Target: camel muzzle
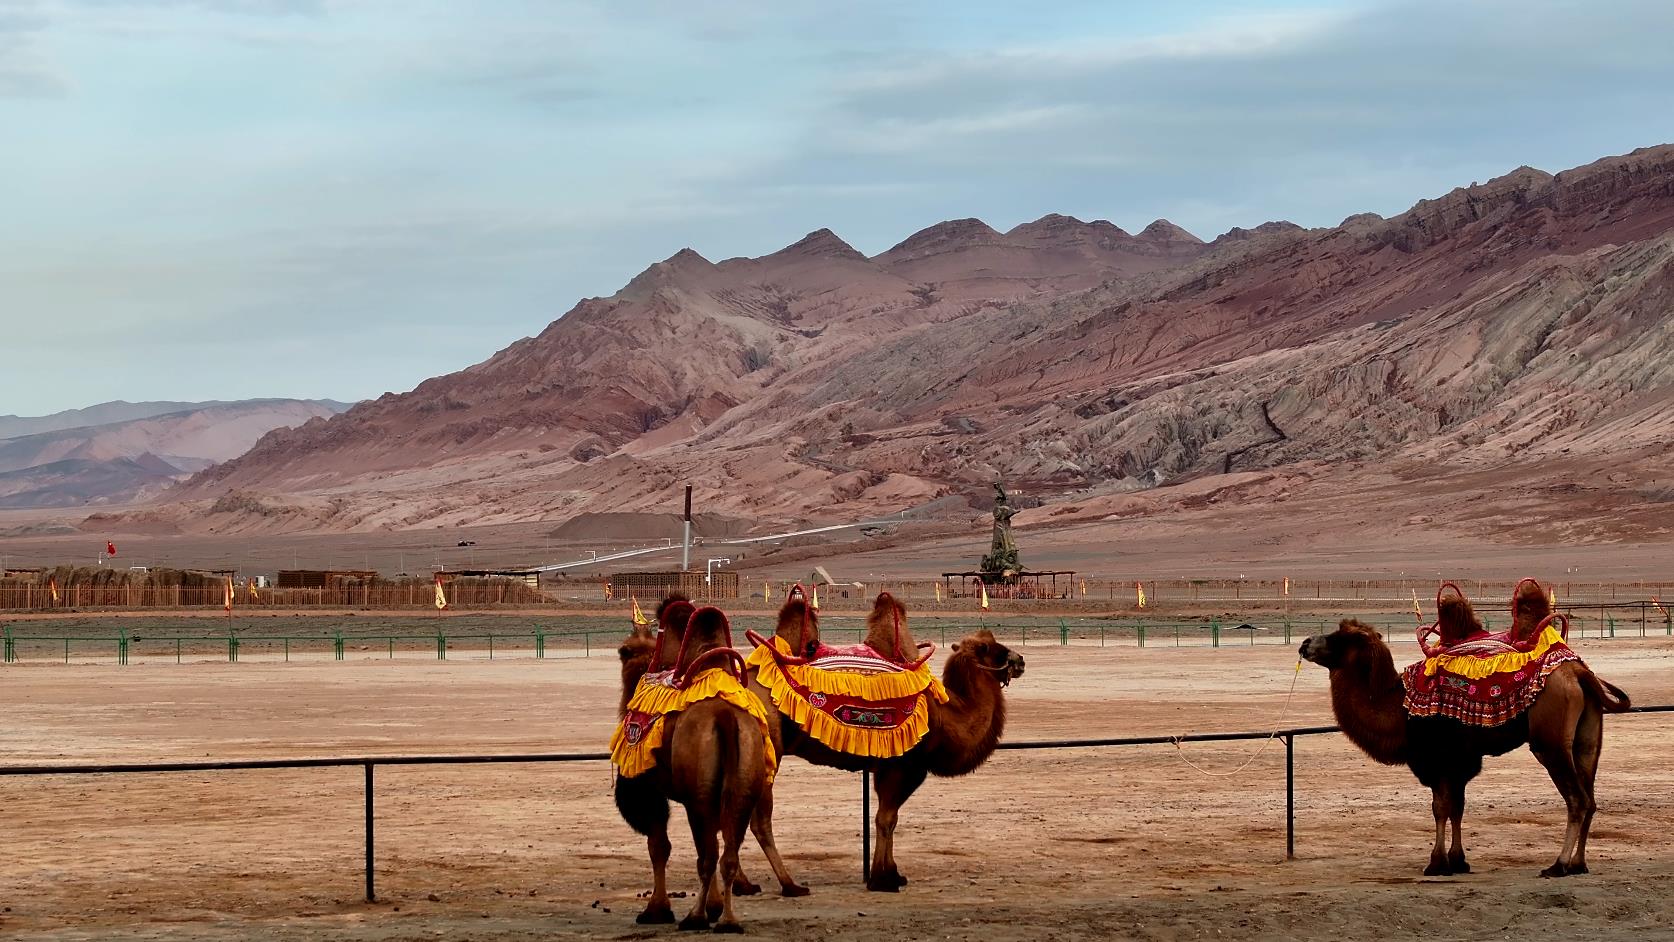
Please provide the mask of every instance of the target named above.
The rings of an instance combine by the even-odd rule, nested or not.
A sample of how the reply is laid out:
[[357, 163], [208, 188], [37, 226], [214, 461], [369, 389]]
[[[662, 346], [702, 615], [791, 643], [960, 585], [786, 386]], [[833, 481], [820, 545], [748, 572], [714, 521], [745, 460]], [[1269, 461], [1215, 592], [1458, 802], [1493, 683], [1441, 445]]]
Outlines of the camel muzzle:
[[1015, 679], [1022, 676], [1025, 670], [1025, 662], [1022, 656], [1014, 652], [1009, 652], [1007, 660], [1008, 675], [1009, 679]]
[[1301, 659], [1319, 664], [1318, 657], [1324, 654], [1325, 644], [1319, 639], [1311, 637], [1304, 640], [1299, 647], [1298, 652]]

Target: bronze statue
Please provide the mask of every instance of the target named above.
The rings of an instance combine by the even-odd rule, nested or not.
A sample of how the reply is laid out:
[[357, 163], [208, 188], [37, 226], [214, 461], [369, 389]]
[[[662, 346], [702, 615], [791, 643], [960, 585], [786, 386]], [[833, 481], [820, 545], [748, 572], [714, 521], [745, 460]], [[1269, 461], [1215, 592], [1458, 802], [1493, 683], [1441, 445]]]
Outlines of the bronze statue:
[[990, 553], [983, 560], [981, 566], [986, 581], [995, 581], [1000, 578], [1013, 579], [1022, 569], [1016, 543], [1012, 533], [1010, 521], [1017, 511], [1009, 504], [1008, 496], [1000, 482], [996, 482], [994, 486], [996, 493], [995, 503], [993, 511], [994, 523]]

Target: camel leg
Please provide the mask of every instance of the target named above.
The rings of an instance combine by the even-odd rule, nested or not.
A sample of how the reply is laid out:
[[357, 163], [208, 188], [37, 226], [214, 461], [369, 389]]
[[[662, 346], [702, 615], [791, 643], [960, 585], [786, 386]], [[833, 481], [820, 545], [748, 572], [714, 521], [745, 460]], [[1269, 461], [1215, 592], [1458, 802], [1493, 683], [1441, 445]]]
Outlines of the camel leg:
[[1432, 808], [1435, 825], [1434, 843], [1428, 864], [1423, 872], [1425, 876], [1445, 876], [1451, 874], [1446, 851], [1446, 838], [1448, 821], [1451, 813], [1452, 804], [1449, 792], [1449, 785], [1445, 780], [1432, 786]]
[[648, 836], [647, 843], [653, 870], [654, 884], [652, 895], [645, 909], [635, 918], [638, 924], [665, 924], [675, 922], [666, 889], [666, 868], [671, 852], [671, 843], [667, 834], [666, 825], [659, 831]]
[[[733, 895], [732, 888], [740, 873], [739, 854], [752, 817], [739, 814], [729, 817], [724, 823], [724, 846], [720, 860], [720, 870], [713, 880], [713, 885], [720, 895], [720, 907], [713, 931], [720, 933], [740, 933], [744, 931], [734, 912], [732, 904]], [[712, 907], [708, 912], [712, 919], [717, 916]]]
[[687, 811], [697, 855], [697, 866], [699, 881], [693, 908], [680, 922], [678, 927], [683, 930], [708, 929], [710, 921], [709, 909], [714, 890], [719, 854], [718, 827], [688, 804]]
[[[773, 801], [771, 788], [761, 795], [751, 821], [751, 829], [781, 887], [782, 895], [786, 897], [802, 897], [810, 894], [810, 890], [796, 882], [784, 864], [777, 848], [772, 828]], [[734, 892], [739, 893], [738, 880], [734, 882]], [[743, 877], [740, 870], [740, 881], [748, 883]], [[758, 887], [750, 892], [760, 892]]]
[[874, 779], [879, 808], [876, 814], [876, 846], [867, 884], [869, 891], [896, 892], [909, 881], [899, 873], [894, 857], [893, 839], [900, 808], [925, 779], [927, 772], [924, 768], [899, 760], [882, 764], [876, 772]]
[[1592, 821], [1596, 811], [1595, 790], [1596, 773], [1602, 748], [1603, 714], [1596, 706], [1589, 704], [1583, 712], [1577, 727], [1574, 749], [1574, 756], [1583, 805], [1583, 814], [1576, 845], [1567, 868], [1568, 874], [1586, 874], [1588, 870], [1585, 859], [1586, 847]]
[[1544, 877], [1561, 877], [1567, 875], [1585, 811], [1579, 774], [1575, 764], [1573, 737], [1566, 735], [1561, 742], [1532, 742], [1531, 747], [1537, 758], [1544, 765], [1566, 804], [1566, 825], [1564, 841], [1556, 862], [1541, 872]]
[[1450, 800], [1451, 846], [1447, 860], [1449, 868], [1453, 874], [1467, 874], [1471, 872], [1470, 866], [1466, 860], [1462, 842], [1462, 817], [1464, 812], [1467, 781], [1455, 781], [1450, 784], [1449, 793]]

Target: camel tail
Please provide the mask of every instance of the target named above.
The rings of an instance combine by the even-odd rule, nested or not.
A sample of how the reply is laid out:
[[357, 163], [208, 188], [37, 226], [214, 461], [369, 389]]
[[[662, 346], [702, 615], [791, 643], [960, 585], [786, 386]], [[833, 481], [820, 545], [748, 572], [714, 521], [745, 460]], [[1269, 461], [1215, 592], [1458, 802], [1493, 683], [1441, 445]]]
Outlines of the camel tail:
[[1624, 691], [1590, 672], [1586, 676], [1586, 684], [1591, 694], [1598, 702], [1605, 713], [1625, 713], [1632, 709], [1631, 697]]
[[744, 808], [746, 821], [759, 800], [762, 782], [758, 765], [761, 761], [761, 747], [751, 750], [744, 749], [744, 739], [755, 732], [754, 721], [737, 709], [727, 709], [720, 712], [717, 719], [719, 746], [719, 780], [716, 796], [719, 805], [723, 807], [737, 802]]
[[655, 772], [651, 771], [632, 778], [618, 775], [615, 780], [614, 796], [619, 812], [632, 829], [638, 833], [647, 835], [665, 832], [670, 811], [668, 800], [655, 781]]

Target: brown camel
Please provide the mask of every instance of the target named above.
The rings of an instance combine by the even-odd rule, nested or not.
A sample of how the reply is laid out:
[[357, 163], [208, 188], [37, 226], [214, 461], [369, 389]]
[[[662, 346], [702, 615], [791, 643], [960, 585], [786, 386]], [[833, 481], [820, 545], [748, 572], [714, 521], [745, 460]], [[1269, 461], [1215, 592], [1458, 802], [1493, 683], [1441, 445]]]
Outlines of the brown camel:
[[[1466, 786], [1481, 770], [1483, 757], [1501, 755], [1526, 743], [1548, 772], [1567, 805], [1567, 826], [1557, 861], [1541, 873], [1551, 878], [1586, 872], [1586, 842], [1595, 810], [1594, 783], [1602, 744], [1603, 714], [1628, 711], [1630, 698], [1578, 662], [1563, 663], [1552, 672], [1537, 699], [1522, 715], [1497, 727], [1475, 727], [1444, 717], [1412, 717], [1405, 710], [1403, 682], [1378, 631], [1353, 619], [1345, 619], [1333, 633], [1308, 638], [1300, 646], [1301, 657], [1329, 669], [1334, 714], [1346, 735], [1372, 759], [1386, 765], [1406, 764], [1422, 784], [1431, 789], [1436, 836], [1425, 876], [1470, 873], [1462, 847], [1461, 828]], [[1444, 848], [1444, 836], [1451, 822], [1451, 850]]]
[[[770, 786], [765, 753], [768, 740], [759, 722], [742, 708], [717, 698], [708, 698], [664, 716], [663, 742], [656, 750], [653, 768], [635, 777], [617, 776], [614, 796], [622, 816], [636, 832], [646, 835], [654, 880], [652, 896], [635, 921], [643, 924], [674, 922], [666, 886], [666, 867], [671, 850], [668, 834], [669, 800], [679, 801], [685, 808], [696, 849], [699, 887], [692, 910], [679, 922], [682, 929], [714, 928], [718, 932], [742, 932], [732, 906], [732, 884], [739, 872], [738, 851], [760, 799]], [[738, 656], [728, 647], [726, 617], [714, 607], [693, 611], [690, 603], [682, 600], [658, 608], [664, 624], [681, 623], [684, 655], [669, 667], [696, 676], [704, 667], [736, 665]], [[659, 645], [647, 630], [637, 628], [622, 646], [623, 713]]]
[[[794, 754], [813, 764], [852, 771], [871, 770], [879, 803], [875, 819], [876, 844], [867, 882], [868, 890], [894, 892], [908, 882], [895, 865], [893, 838], [901, 807], [929, 775], [956, 777], [974, 772], [992, 755], [1003, 732], [1006, 712], [1003, 687], [1024, 673], [1024, 659], [997, 641], [991, 632], [981, 629], [953, 646], [942, 675], [949, 702], [941, 703], [929, 698], [929, 731], [917, 745], [901, 756], [881, 760], [834, 751], [806, 734], [794, 721], [780, 713], [780, 756]], [[869, 644], [897, 660], [907, 660], [915, 650], [906, 621], [905, 607], [887, 592], [878, 596], [869, 619]], [[776, 634], [789, 642], [792, 650], [806, 655], [818, 641], [817, 615], [798, 592], [793, 591], [780, 611]], [[749, 685], [770, 711], [779, 712], [752, 668]]]
[[[635, 636], [651, 640], [657, 645], [650, 663], [661, 669], [672, 667], [678, 657], [690, 614], [694, 610], [686, 595], [672, 591], [659, 602], [655, 615], [660, 630], [653, 635], [648, 629], [637, 631]], [[760, 796], [751, 820], [751, 829], [781, 887], [781, 895], [788, 897], [801, 897], [809, 895], [811, 891], [794, 880], [778, 851], [772, 827], [773, 791], [770, 782]], [[741, 869], [731, 883], [734, 895], [754, 895], [761, 892], [761, 887], [749, 880]], [[778, 724], [769, 724], [775, 755], [784, 757]], [[642, 665], [634, 680], [648, 668]], [[625, 698], [621, 708], [627, 708]], [[769, 714], [774, 712], [768, 703]]]

